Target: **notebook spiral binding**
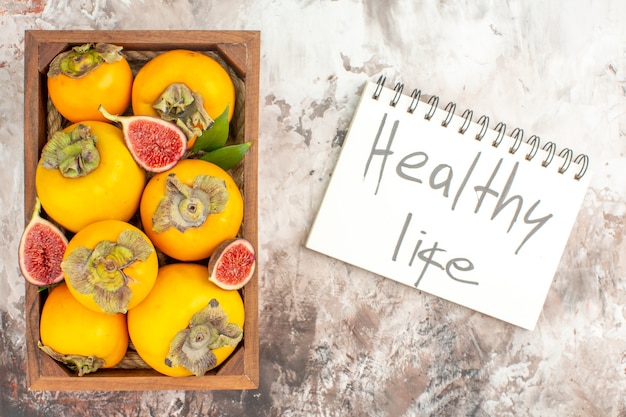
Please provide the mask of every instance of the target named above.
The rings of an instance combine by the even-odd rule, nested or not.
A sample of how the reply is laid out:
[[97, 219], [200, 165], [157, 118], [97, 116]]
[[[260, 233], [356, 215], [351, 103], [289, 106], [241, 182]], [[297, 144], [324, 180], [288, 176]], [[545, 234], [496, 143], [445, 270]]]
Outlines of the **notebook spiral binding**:
[[[579, 181], [587, 171], [589, 163], [589, 157], [585, 154], [580, 154], [574, 158], [572, 149], [564, 148], [558, 154], [564, 161], [557, 171], [564, 174], [571, 165], [572, 160], [582, 166], [573, 178]], [[517, 152], [523, 142], [524, 130], [516, 127], [509, 136], [514, 140], [513, 144], [509, 147], [508, 152], [512, 154]], [[556, 143], [549, 141], [542, 146], [542, 150], [546, 151], [547, 155], [541, 163], [542, 167], [549, 167], [556, 153]], [[540, 146], [540, 137], [536, 135], [531, 135], [526, 142], [531, 148], [524, 158], [529, 161], [534, 158]], [[482, 127], [475, 136], [475, 140], [482, 141], [489, 128], [490, 117], [481, 114], [476, 123]], [[429, 98], [427, 104], [431, 106], [424, 116], [425, 120], [431, 120], [437, 111], [442, 111], [439, 107], [439, 97], [434, 95]], [[448, 127], [456, 111], [456, 103], [450, 101], [442, 110], [447, 113], [441, 124], [444, 127]], [[466, 109], [460, 116], [465, 120], [457, 132], [464, 135], [472, 122], [473, 114], [472, 109]], [[496, 148], [500, 145], [506, 133], [506, 123], [500, 122], [492, 129], [498, 133], [492, 144]], [[410, 95], [411, 101], [406, 111], [412, 114], [415, 110], [421, 98], [421, 90], [415, 88]], [[398, 82], [394, 88], [395, 93], [389, 104], [395, 108], [403, 94], [404, 83]], [[372, 95], [372, 99], [378, 100], [387, 77], [381, 75], [378, 79], [376, 89]]]

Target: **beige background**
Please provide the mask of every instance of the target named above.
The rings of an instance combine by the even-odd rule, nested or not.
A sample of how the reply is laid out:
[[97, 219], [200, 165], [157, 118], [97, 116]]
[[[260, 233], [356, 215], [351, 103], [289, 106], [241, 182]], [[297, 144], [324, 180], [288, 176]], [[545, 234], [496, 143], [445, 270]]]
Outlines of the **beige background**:
[[[626, 416], [626, 244], [623, 239], [626, 211], [626, 6], [623, 0], [479, 1], [339, 0], [232, 0], [223, 2], [194, 0], [22, 0], [4, 2], [0, 9], [0, 143], [0, 244], [0, 416], [79, 415], [278, 416]], [[260, 321], [261, 383], [257, 391], [238, 392], [29, 393], [25, 383], [24, 281], [18, 270], [16, 251], [23, 224], [23, 46], [25, 29], [252, 29], [261, 31], [261, 62], [259, 147]], [[363, 82], [384, 73], [391, 84], [402, 80], [409, 89], [417, 87], [497, 120], [588, 153], [595, 173], [535, 331], [528, 332], [306, 250], [302, 244], [330, 176]]]

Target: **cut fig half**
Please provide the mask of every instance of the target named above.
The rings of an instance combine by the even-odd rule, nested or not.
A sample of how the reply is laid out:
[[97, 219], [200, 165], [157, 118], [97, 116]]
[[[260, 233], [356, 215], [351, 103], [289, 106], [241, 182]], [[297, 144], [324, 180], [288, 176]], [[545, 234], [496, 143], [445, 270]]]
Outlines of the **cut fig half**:
[[249, 241], [243, 238], [236, 238], [227, 240], [218, 246], [213, 253], [209, 260], [208, 266], [209, 272], [209, 280], [225, 290], [238, 290], [247, 284], [253, 276], [256, 265], [256, 259], [254, 247]]
[[19, 245], [19, 264], [22, 274], [27, 281], [38, 286], [45, 286], [54, 284], [63, 280], [64, 276], [61, 264], [68, 241], [62, 230], [52, 223], [40, 216], [41, 204], [37, 197], [31, 219], [24, 230]]
[[154, 116], [123, 116], [111, 114], [100, 105], [99, 110], [108, 120], [121, 124], [125, 142], [130, 152], [137, 163], [147, 171], [156, 173], [163, 172], [175, 166], [185, 153], [187, 149], [187, 137], [183, 131], [173, 123]]

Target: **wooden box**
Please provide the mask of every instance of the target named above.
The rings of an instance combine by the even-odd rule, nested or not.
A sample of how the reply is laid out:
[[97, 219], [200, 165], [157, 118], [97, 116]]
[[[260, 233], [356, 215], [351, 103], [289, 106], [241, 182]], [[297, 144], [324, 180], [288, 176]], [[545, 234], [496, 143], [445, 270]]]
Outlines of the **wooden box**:
[[[187, 49], [200, 51], [218, 59], [231, 75], [235, 84], [237, 97], [234, 117], [231, 122], [231, 140], [237, 143], [251, 141], [253, 144], [242, 162], [232, 173], [243, 193], [245, 208], [241, 234], [258, 249], [257, 228], [257, 169], [260, 33], [256, 31], [25, 31], [24, 152], [25, 173], [24, 182], [24, 209], [26, 221], [30, 220], [35, 200], [35, 171], [41, 150], [47, 139], [48, 121], [46, 74], [50, 62], [58, 53], [74, 46], [92, 42], [103, 42], [122, 46], [124, 54], [133, 68], [137, 68], [159, 52], [174, 49]], [[258, 278], [256, 274], [241, 291], [245, 307], [244, 338], [235, 351], [223, 364], [201, 377], [185, 377], [177, 378], [165, 376], [137, 363], [130, 349], [123, 363], [112, 369], [101, 369], [94, 373], [79, 377], [38, 349], [40, 315], [45, 296], [38, 292], [38, 288], [27, 283], [25, 301], [28, 387], [32, 390], [90, 390], [107, 391], [150, 390], [240, 390], [257, 388], [259, 379], [258, 314]]]

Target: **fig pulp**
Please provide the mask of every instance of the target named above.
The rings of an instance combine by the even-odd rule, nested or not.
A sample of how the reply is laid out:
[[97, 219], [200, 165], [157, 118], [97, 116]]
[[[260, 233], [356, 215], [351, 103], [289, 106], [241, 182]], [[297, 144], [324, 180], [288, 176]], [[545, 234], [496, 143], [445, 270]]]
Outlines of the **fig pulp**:
[[31, 218], [22, 235], [19, 245], [19, 263], [22, 274], [27, 281], [35, 285], [42, 286], [54, 284], [63, 280], [64, 275], [61, 269], [61, 264], [68, 241], [65, 235], [57, 226], [40, 216], [41, 204], [38, 198], [36, 198], [35, 207]]
[[241, 288], [249, 282], [255, 272], [256, 260], [254, 248], [250, 242], [242, 238], [237, 238], [225, 241], [216, 248], [209, 260], [208, 268], [209, 270], [209, 280], [223, 289], [230, 290], [236, 290]]
[[121, 124], [126, 145], [137, 163], [147, 171], [156, 173], [165, 171], [173, 167], [183, 156], [187, 148], [187, 137], [181, 129], [171, 122], [152, 116], [127, 116], [111, 115], [101, 105], [98, 110], [108, 119]]

